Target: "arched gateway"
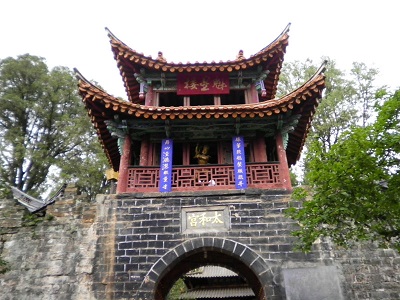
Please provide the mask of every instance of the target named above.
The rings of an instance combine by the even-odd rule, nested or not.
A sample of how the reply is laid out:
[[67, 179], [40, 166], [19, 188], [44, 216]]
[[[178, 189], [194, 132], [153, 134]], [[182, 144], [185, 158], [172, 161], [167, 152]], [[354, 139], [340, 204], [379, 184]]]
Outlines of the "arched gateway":
[[236, 59], [215, 63], [173, 63], [164, 58], [160, 51], [155, 59], [134, 51], [108, 31], [111, 47], [127, 91], [128, 101], [122, 100], [108, 94], [88, 81], [76, 70], [80, 94], [111, 166], [109, 180], [118, 180], [116, 194], [107, 198], [102, 207], [107, 216], [100, 223], [98, 233], [101, 238], [98, 244], [94, 276], [98, 279], [94, 289], [98, 299], [163, 299], [175, 280], [188, 271], [202, 265], [219, 265], [235, 271], [245, 278], [257, 299], [280, 299], [285, 290], [281, 274], [286, 262], [306, 258], [293, 251], [292, 222], [284, 217], [283, 211], [287, 206], [291, 188], [289, 169], [299, 157], [325, 85], [323, 66], [302, 86], [281, 98], [276, 98], [277, 87], [288, 40], [289, 25], [272, 43], [247, 59], [241, 50]]
[[261, 256], [245, 245], [229, 239], [215, 238], [199, 238], [187, 240], [171, 250], [158, 260], [146, 276], [147, 280], [142, 283], [142, 289], [144, 285], [154, 291], [149, 299], [164, 300], [175, 281], [187, 272], [204, 265], [218, 265], [232, 270], [244, 277], [256, 296], [256, 299], [262, 300], [266, 299], [266, 294], [265, 289], [272, 281], [273, 277], [270, 269]]

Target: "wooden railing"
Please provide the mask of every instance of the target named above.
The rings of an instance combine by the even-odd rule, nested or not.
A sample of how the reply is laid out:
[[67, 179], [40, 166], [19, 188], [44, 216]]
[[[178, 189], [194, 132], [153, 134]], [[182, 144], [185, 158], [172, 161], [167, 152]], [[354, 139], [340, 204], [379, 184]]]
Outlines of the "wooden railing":
[[[209, 189], [220, 190], [235, 189], [234, 170], [233, 165], [207, 165], [205, 166], [174, 166], [172, 172], [172, 191], [183, 191], [204, 190]], [[248, 163], [246, 167], [248, 188], [273, 189], [283, 189], [290, 188], [290, 183], [284, 182], [281, 177], [280, 163]], [[126, 192], [159, 192], [159, 167], [130, 167], [128, 170], [128, 179]], [[215, 185], [210, 186], [209, 182], [211, 179], [215, 181]]]

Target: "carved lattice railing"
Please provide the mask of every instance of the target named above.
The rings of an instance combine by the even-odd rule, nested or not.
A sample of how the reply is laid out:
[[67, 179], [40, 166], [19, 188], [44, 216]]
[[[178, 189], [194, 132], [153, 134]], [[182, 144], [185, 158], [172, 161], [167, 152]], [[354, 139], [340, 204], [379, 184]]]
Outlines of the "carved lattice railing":
[[[206, 166], [191, 166], [173, 167], [172, 174], [172, 191], [176, 191], [199, 190], [207, 187], [207, 189], [235, 189], [234, 173], [234, 169], [233, 165], [208, 165]], [[279, 163], [254, 163], [246, 165], [247, 173], [247, 179], [248, 187], [265, 189], [274, 188], [284, 188], [280, 176], [280, 167]], [[128, 171], [128, 177], [127, 192], [157, 192], [159, 188], [159, 167], [130, 167]], [[209, 179], [214, 179], [216, 186], [208, 186]]]

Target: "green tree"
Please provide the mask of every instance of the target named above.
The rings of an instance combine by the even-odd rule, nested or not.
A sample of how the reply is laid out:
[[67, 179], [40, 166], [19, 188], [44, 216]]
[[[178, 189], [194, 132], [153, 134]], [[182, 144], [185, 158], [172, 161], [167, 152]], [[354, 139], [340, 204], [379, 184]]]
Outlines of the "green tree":
[[[345, 72], [337, 68], [335, 61], [324, 56], [321, 60], [326, 62], [326, 69], [325, 73], [326, 79], [326, 88], [324, 92], [324, 96], [313, 118], [312, 127], [308, 136], [301, 160], [298, 164], [301, 164], [300, 172], [306, 175], [309, 169], [309, 161], [313, 159], [316, 154], [312, 152], [311, 144], [318, 143], [322, 146], [321, 151], [326, 152], [337, 142], [341, 133], [357, 123], [357, 109], [355, 108], [354, 97], [355, 93], [354, 84], [350, 79], [347, 79]], [[286, 94], [305, 83], [314, 74], [318, 66], [308, 59], [304, 64], [297, 61], [285, 64], [281, 74], [279, 91], [281, 95]], [[303, 183], [307, 183], [307, 176], [303, 176]]]
[[[354, 62], [350, 74], [338, 69], [334, 60], [325, 57], [321, 59], [326, 61], [326, 88], [324, 92], [324, 96], [313, 118], [312, 127], [307, 139], [301, 163], [303, 165], [302, 170], [305, 175], [305, 183], [307, 183], [307, 173], [310, 169], [309, 162], [316, 157], [319, 153], [314, 153], [312, 144], [319, 143], [319, 150], [323, 153], [327, 153], [335, 143], [337, 143], [342, 133], [354, 126], [358, 124], [365, 126], [372, 120], [375, 105], [378, 103], [374, 96], [376, 92], [383, 89], [383, 87], [375, 87], [374, 84], [378, 71], [377, 69], [369, 68], [363, 63]], [[279, 89], [281, 95], [285, 94], [298, 87], [310, 78], [318, 67], [309, 59], [304, 64], [297, 61], [285, 65], [282, 72]]]
[[[14, 58], [10, 57], [0, 61], [0, 185], [8, 184], [37, 196], [49, 188], [45, 184], [51, 171], [79, 181], [78, 177], [83, 176], [78, 171], [86, 168], [84, 159], [87, 158], [86, 151], [91, 149], [93, 155], [100, 150], [91, 144], [97, 141], [77, 93], [76, 82], [70, 70], [64, 67], [59, 67], [49, 70], [43, 58], [26, 54]], [[60, 176], [54, 175], [53, 180], [58, 184]], [[93, 164], [101, 163], [97, 158], [90, 162]]]
[[375, 98], [376, 91], [385, 89], [384, 87], [376, 88], [374, 86], [374, 82], [376, 77], [379, 73], [377, 69], [373, 68], [368, 68], [364, 63], [354, 62], [351, 70], [351, 74], [354, 79], [355, 88], [356, 94], [356, 100], [360, 105], [361, 109], [360, 110], [359, 118], [363, 127], [367, 125], [368, 121], [371, 121], [372, 113], [378, 99], [380, 99]]
[[[353, 98], [355, 91], [351, 81], [346, 79], [345, 73], [336, 67], [336, 62], [333, 60], [327, 59], [326, 74], [326, 88], [324, 92], [324, 97], [319, 106], [313, 119], [312, 128], [307, 141], [307, 148], [310, 149], [309, 145], [315, 142], [321, 143], [322, 151], [326, 152], [338, 141], [340, 134], [356, 124], [357, 120], [357, 110]], [[306, 158], [306, 163], [316, 155], [308, 150]]]
[[322, 143], [314, 143], [311, 150], [315, 155], [315, 159], [310, 160], [308, 178], [312, 188], [311, 198], [303, 201], [303, 208], [299, 209], [292, 208], [288, 210], [288, 216], [298, 221], [301, 226], [294, 234], [299, 237], [299, 248], [305, 251], [309, 251], [314, 241], [320, 237], [330, 237], [336, 244], [347, 247], [356, 241], [367, 240], [379, 242], [382, 247], [393, 247], [400, 251], [400, 122], [400, 89], [378, 109], [378, 117], [374, 123], [366, 127], [361, 126], [355, 127], [341, 135], [337, 142], [326, 152]]
[[278, 97], [282, 97], [296, 89], [306, 82], [316, 71], [317, 67], [310, 58], [304, 62], [296, 61], [285, 63], [282, 70], [279, 80], [278, 91], [277, 90]]

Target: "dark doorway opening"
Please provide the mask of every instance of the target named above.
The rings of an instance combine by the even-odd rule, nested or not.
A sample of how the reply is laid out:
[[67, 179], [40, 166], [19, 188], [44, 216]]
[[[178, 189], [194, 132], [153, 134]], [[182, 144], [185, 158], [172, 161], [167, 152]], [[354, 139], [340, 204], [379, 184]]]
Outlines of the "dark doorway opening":
[[261, 300], [265, 300], [266, 298], [264, 288], [260, 281], [250, 267], [235, 257], [230, 254], [222, 252], [213, 248], [208, 248], [204, 248], [196, 249], [189, 254], [187, 253], [172, 266], [171, 266], [159, 276], [159, 279], [156, 284], [155, 296], [155, 300], [166, 300], [169, 292], [176, 282], [186, 274], [191, 271], [206, 266], [217, 266], [225, 268], [234, 272], [240, 277], [247, 287], [251, 289], [255, 295], [248, 299]]

